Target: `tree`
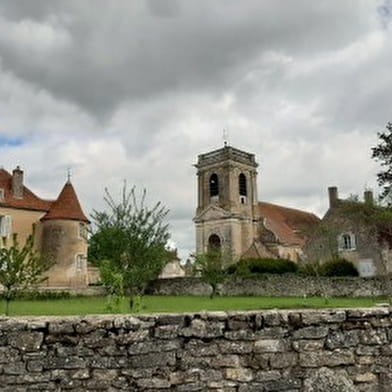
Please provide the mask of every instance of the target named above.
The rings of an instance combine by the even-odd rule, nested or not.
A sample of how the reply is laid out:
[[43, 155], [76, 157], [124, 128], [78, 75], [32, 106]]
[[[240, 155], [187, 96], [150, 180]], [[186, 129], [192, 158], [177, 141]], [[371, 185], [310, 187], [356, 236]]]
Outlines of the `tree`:
[[19, 292], [24, 290], [33, 285], [43, 282], [48, 277], [41, 276], [53, 265], [51, 263], [34, 249], [34, 226], [33, 231], [28, 237], [23, 247], [21, 247], [17, 239], [17, 235], [13, 233], [11, 246], [7, 247], [7, 237], [0, 238], [0, 247], [0, 283], [3, 287], [3, 293], [6, 303], [5, 314], [8, 315], [10, 303], [16, 296]]
[[217, 251], [210, 251], [204, 254], [200, 254], [195, 256], [194, 270], [194, 274], [200, 277], [202, 281], [210, 285], [212, 289], [210, 296], [211, 299], [216, 295], [217, 291], [218, 284], [222, 283], [226, 276], [224, 269], [225, 264], [224, 260], [224, 256], [221, 252]]
[[168, 226], [164, 221], [168, 213], [167, 209], [158, 202], [151, 209], [145, 205], [146, 191], [144, 190], [139, 203], [137, 199], [135, 186], [129, 190], [125, 182], [119, 203], [115, 200], [106, 188], [104, 199], [107, 209], [103, 211], [94, 210], [92, 214], [93, 232], [89, 241], [89, 260], [100, 268], [103, 284], [110, 289], [111, 295], [120, 296], [124, 293], [130, 297], [130, 308], [134, 310], [134, 300], [140, 298], [150, 281], [157, 278], [169, 260], [169, 252], [165, 249], [169, 238]]
[[372, 147], [372, 159], [379, 161], [383, 169], [377, 175], [378, 184], [383, 188], [383, 190], [380, 196], [380, 199], [385, 201], [390, 208], [392, 205], [392, 122], [388, 122], [384, 131], [377, 134], [380, 140], [378, 144], [374, 147]]

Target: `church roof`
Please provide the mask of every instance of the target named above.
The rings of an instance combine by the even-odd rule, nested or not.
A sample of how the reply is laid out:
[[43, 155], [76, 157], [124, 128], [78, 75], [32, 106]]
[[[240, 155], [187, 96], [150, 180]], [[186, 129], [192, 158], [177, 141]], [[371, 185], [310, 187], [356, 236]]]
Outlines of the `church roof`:
[[69, 180], [64, 186], [57, 199], [52, 205], [48, 213], [40, 220], [66, 219], [82, 221], [89, 223], [89, 221], [83, 212], [73, 186]]
[[259, 202], [259, 211], [264, 220], [265, 227], [274, 233], [280, 243], [287, 245], [296, 245], [303, 246], [307, 238], [310, 234], [309, 231], [317, 225], [321, 221], [315, 214], [300, 210], [281, 206], [275, 204], [264, 202]]
[[12, 190], [12, 175], [6, 170], [0, 167], [0, 189], [4, 190], [4, 195], [3, 199], [0, 199], [0, 207], [8, 207], [12, 208], [33, 210], [42, 211], [49, 211], [49, 210], [53, 202], [54, 201], [41, 199], [32, 192], [27, 187], [23, 186], [23, 198], [14, 198]]

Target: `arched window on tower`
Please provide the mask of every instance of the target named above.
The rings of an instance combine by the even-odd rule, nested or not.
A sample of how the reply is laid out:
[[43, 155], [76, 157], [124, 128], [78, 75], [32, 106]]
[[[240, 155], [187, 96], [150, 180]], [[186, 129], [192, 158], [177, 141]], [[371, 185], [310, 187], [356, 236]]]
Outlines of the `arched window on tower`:
[[219, 190], [218, 177], [216, 173], [213, 173], [210, 177], [209, 183], [210, 197], [218, 196], [219, 192]]
[[208, 251], [211, 252], [220, 252], [221, 250], [221, 241], [219, 236], [215, 234], [213, 234], [209, 237], [208, 242]]
[[242, 172], [239, 176], [239, 190], [240, 200], [241, 204], [246, 204], [247, 190], [247, 181], [246, 177]]

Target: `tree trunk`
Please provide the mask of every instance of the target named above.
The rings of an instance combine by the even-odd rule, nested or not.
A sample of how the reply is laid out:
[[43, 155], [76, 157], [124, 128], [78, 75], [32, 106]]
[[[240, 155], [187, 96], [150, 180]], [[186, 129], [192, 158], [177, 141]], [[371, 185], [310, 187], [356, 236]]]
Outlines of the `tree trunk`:
[[9, 305], [11, 301], [11, 297], [10, 299], [7, 295], [5, 299], [6, 300], [5, 315], [8, 316], [9, 316]]

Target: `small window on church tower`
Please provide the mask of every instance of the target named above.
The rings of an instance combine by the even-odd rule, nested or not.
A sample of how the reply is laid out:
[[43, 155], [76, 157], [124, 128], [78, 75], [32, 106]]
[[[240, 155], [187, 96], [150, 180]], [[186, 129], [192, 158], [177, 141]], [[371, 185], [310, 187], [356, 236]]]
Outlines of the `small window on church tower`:
[[242, 172], [239, 176], [239, 192], [240, 196], [247, 196], [247, 182], [246, 177]]
[[219, 193], [219, 189], [218, 178], [217, 174], [213, 173], [210, 177], [209, 185], [210, 191], [210, 197], [213, 197], [218, 195]]

